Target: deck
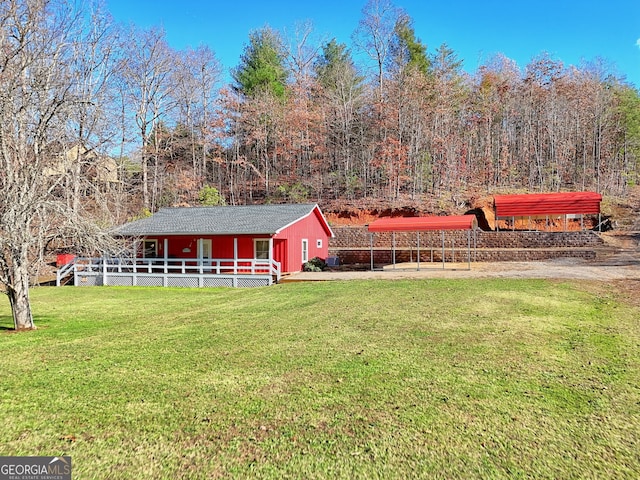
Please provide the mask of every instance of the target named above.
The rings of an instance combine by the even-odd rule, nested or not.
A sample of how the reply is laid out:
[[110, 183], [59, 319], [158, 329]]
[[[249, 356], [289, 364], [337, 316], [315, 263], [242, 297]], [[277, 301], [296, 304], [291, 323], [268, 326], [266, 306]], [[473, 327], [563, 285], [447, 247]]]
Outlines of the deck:
[[66, 277], [73, 276], [75, 286], [144, 286], [200, 288], [205, 287], [252, 287], [267, 286], [280, 281], [281, 275], [281, 263], [268, 259], [213, 259], [137, 258], [86, 258], [77, 258], [63, 266], [57, 272], [56, 285], [61, 285]]

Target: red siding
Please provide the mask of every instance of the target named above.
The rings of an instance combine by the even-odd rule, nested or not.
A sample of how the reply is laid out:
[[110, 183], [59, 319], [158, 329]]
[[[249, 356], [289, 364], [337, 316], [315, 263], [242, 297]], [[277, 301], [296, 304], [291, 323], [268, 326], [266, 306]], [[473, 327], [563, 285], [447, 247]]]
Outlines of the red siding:
[[[328, 255], [328, 245], [331, 232], [317, 207], [311, 214], [286, 227], [273, 236], [273, 259], [281, 263], [281, 272], [301, 271], [302, 267], [302, 239], [308, 239], [308, 259], [318, 257], [326, 259]], [[268, 234], [261, 235], [207, 235], [197, 236], [165, 235], [149, 236], [145, 238], [158, 240], [158, 256], [172, 258], [198, 258], [198, 238], [212, 239], [212, 259], [234, 259], [234, 239], [237, 239], [237, 252], [238, 258], [254, 258], [254, 239], [270, 239]], [[164, 239], [168, 239], [168, 252], [164, 252]], [[191, 249], [185, 253], [183, 249]], [[321, 246], [317, 247], [320, 240]]]
[[[286, 271], [300, 271], [303, 265], [302, 258], [302, 239], [308, 239], [308, 259], [319, 257], [325, 260], [328, 256], [328, 245], [330, 236], [330, 232], [325, 227], [325, 221], [321, 218], [321, 214], [316, 207], [312, 213], [280, 231], [274, 237], [275, 242], [286, 239], [286, 244], [288, 263]], [[318, 248], [318, 240], [322, 244]]]
[[512, 195], [499, 195], [494, 197], [496, 216], [517, 216], [515, 217], [554, 214], [591, 214], [600, 213], [600, 205], [602, 198], [600, 194], [593, 192], [570, 192], [568, 193], [528, 194]]
[[[150, 236], [145, 238], [158, 240], [158, 254], [161, 258], [165, 256], [164, 247], [164, 240], [168, 238], [168, 248], [167, 257], [172, 258], [197, 258], [198, 254], [198, 239], [200, 238], [212, 240], [212, 258], [234, 258], [234, 238], [237, 238], [238, 250], [238, 258], [254, 258], [254, 238], [264, 238], [268, 239], [269, 235], [258, 235], [254, 236], [248, 235], [224, 236], [183, 236], [173, 235], [171, 236]], [[185, 247], [191, 250], [189, 252], [184, 252]]]
[[281, 266], [281, 271], [285, 272], [289, 272], [289, 264], [287, 256], [288, 248], [288, 243], [287, 239], [274, 239], [274, 243], [273, 247], [274, 249], [273, 254], [274, 260], [280, 262]]

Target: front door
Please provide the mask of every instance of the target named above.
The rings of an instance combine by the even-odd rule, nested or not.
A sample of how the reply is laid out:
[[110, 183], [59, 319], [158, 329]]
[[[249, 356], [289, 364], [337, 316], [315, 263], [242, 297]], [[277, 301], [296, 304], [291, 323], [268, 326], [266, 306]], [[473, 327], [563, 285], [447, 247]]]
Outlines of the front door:
[[198, 245], [199, 247], [198, 258], [203, 260], [203, 265], [211, 265], [212, 251], [212, 239], [200, 239]]

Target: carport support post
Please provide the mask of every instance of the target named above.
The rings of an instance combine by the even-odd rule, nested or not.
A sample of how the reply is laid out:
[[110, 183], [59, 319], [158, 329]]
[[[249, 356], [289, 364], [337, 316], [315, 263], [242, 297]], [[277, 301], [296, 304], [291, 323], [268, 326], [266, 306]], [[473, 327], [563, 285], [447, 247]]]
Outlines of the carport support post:
[[468, 238], [468, 270], [471, 270], [471, 254], [470, 256], [471, 248], [471, 230], [468, 230], [467, 234]]
[[395, 231], [393, 231], [392, 234], [392, 256], [393, 268], [395, 271], [396, 263], [396, 242]]
[[420, 233], [418, 230], [417, 235], [417, 270], [420, 271]]
[[442, 265], [443, 271], [445, 268], [445, 234], [444, 230], [441, 230], [442, 244]]
[[374, 233], [370, 233], [370, 259], [371, 271], [375, 270], [374, 269], [374, 262], [373, 249], [373, 245]]

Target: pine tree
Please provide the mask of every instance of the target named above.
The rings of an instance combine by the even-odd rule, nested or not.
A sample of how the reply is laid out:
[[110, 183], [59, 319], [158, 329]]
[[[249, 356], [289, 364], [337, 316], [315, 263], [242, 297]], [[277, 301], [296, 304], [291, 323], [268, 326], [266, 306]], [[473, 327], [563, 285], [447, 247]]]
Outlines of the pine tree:
[[241, 57], [241, 64], [231, 73], [235, 84], [235, 89], [249, 97], [254, 97], [262, 93], [268, 93], [278, 98], [284, 98], [286, 91], [287, 72], [284, 66], [284, 56], [281, 39], [277, 32], [267, 27], [250, 34], [249, 43], [246, 47]]

